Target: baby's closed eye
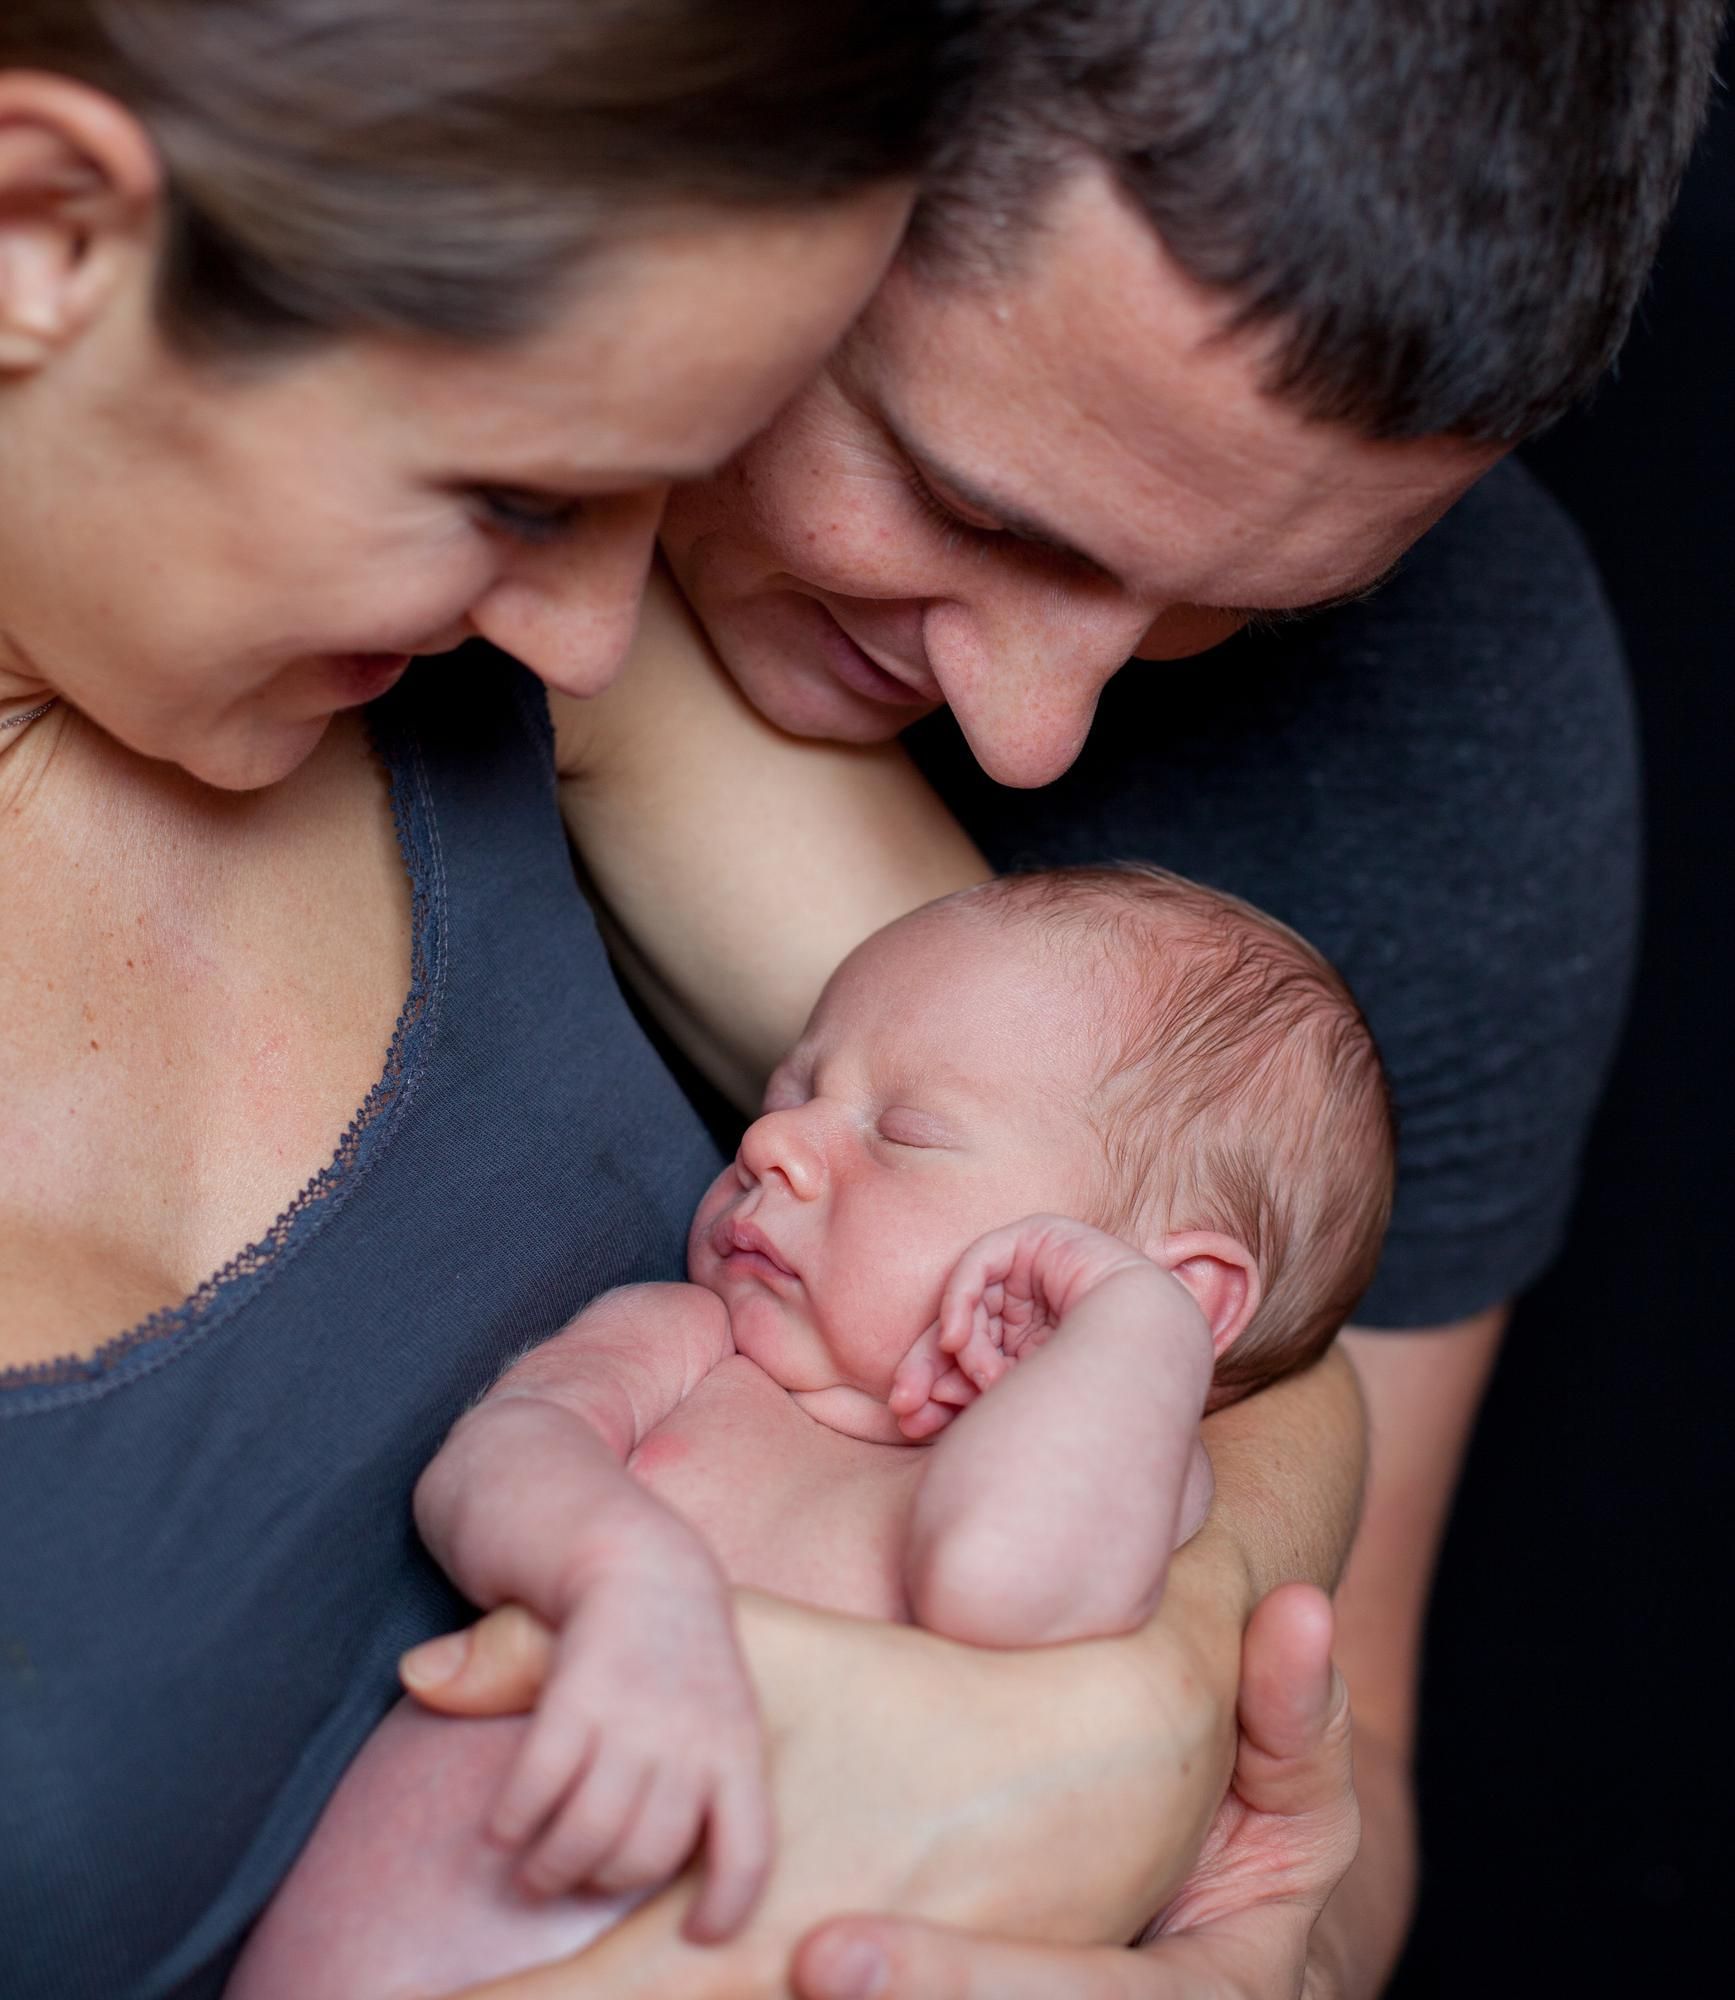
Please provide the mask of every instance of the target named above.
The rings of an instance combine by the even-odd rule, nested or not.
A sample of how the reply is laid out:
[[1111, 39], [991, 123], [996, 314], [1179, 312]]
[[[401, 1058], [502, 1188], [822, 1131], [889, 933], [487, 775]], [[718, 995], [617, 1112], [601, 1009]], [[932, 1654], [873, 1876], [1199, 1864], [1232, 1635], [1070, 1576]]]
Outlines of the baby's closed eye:
[[877, 1131], [880, 1138], [891, 1145], [916, 1149], [936, 1148], [948, 1144], [948, 1136], [938, 1120], [923, 1112], [907, 1107], [891, 1107], [881, 1113], [877, 1121]]

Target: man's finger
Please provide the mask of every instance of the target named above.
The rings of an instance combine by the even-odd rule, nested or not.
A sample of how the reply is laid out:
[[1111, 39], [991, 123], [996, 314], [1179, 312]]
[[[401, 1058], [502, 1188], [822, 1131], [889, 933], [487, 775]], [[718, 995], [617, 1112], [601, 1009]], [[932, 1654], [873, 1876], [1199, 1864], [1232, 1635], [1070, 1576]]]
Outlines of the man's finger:
[[[810, 1934], [797, 1951], [791, 1981], [799, 2000], [1058, 2000], [1182, 2000], [1183, 1990], [1154, 1958], [1118, 1948], [1074, 1948], [1011, 1944], [915, 1922], [841, 1918]], [[1208, 1989], [1198, 1989], [1188, 2000], [1213, 2000]]]
[[400, 1660], [400, 1675], [407, 1690], [424, 1706], [444, 1713], [479, 1716], [525, 1713], [534, 1707], [547, 1675], [553, 1651], [552, 1634], [529, 1612], [518, 1606], [503, 1606], [489, 1614], [465, 1632], [449, 1634], [411, 1650]]

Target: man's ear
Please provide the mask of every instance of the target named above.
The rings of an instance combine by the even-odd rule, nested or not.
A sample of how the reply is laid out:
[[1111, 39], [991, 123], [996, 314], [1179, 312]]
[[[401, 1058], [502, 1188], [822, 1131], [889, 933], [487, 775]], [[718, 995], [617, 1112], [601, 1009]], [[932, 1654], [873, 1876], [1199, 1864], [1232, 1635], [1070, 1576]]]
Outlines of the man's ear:
[[1251, 1252], [1235, 1239], [1216, 1232], [1188, 1231], [1164, 1236], [1149, 1253], [1153, 1261], [1177, 1279], [1192, 1295], [1210, 1327], [1214, 1356], [1218, 1358], [1245, 1329], [1261, 1303], [1262, 1289], [1259, 1272]]
[[0, 71], [0, 372], [30, 373], [80, 336], [128, 280], [148, 281], [161, 173], [155, 150], [141, 124], [113, 99], [69, 79], [33, 71]]

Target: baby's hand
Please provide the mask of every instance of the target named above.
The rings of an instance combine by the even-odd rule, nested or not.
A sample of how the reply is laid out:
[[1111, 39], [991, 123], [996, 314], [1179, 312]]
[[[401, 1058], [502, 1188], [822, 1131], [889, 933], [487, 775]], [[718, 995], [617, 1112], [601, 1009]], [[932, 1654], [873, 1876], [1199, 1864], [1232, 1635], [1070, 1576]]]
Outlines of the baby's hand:
[[707, 1847], [705, 1879], [684, 1926], [696, 1942], [717, 1941], [740, 1927], [759, 1895], [770, 1865], [771, 1827], [759, 1723], [752, 1688], [737, 1646], [726, 1584], [705, 1550], [673, 1543], [634, 1550], [623, 1566], [586, 1582], [560, 1632], [548, 1681], [488, 1829], [501, 1845], [526, 1850], [519, 1877], [529, 1892], [544, 1897], [585, 1886], [610, 1893], [664, 1882], [682, 1868], [702, 1839]]
[[888, 1403], [904, 1436], [918, 1442], [935, 1436], [1014, 1364], [1020, 1355], [1043, 1344], [1072, 1306], [1112, 1273], [1146, 1264], [1144, 1257], [1122, 1241], [1088, 1225], [1060, 1217], [1039, 1214], [984, 1236], [966, 1251], [947, 1282], [938, 1317], [910, 1349], [894, 1375]]
[[901, 1361], [895, 1373], [887, 1402], [905, 1439], [919, 1443], [937, 1435], [980, 1393], [939, 1345], [939, 1321], [929, 1326]]
[[986, 1392], [1023, 1355], [1043, 1345], [1071, 1309], [1109, 1276], [1148, 1264], [1143, 1255], [1119, 1239], [1083, 1223], [1051, 1215], [1036, 1215], [980, 1238], [965, 1252], [945, 1286], [937, 1322], [936, 1343], [942, 1365], [948, 1360], [976, 1393]]

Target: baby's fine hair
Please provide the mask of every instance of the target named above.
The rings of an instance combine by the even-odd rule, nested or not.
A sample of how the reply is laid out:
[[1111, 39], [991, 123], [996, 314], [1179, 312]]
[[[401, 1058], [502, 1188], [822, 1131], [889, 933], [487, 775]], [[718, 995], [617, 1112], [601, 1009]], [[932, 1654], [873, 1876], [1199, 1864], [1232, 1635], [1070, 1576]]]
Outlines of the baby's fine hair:
[[1102, 1003], [1103, 1063], [1097, 1090], [1105, 1179], [1097, 1222], [1136, 1241], [1146, 1231], [1212, 1230], [1241, 1241], [1257, 1262], [1264, 1294], [1253, 1320], [1216, 1365], [1216, 1391], [1242, 1394], [1312, 1362], [1325, 1350], [1372, 1280], [1390, 1210], [1394, 1171], [1394, 1127], [1386, 1081], [1373, 1036], [1347, 985], [1319, 952], [1285, 925], [1238, 899], [1154, 866], [1069, 867], [1002, 877], [957, 899], [997, 918], [1027, 922], [1059, 949], [1096, 945], [1085, 979]]

